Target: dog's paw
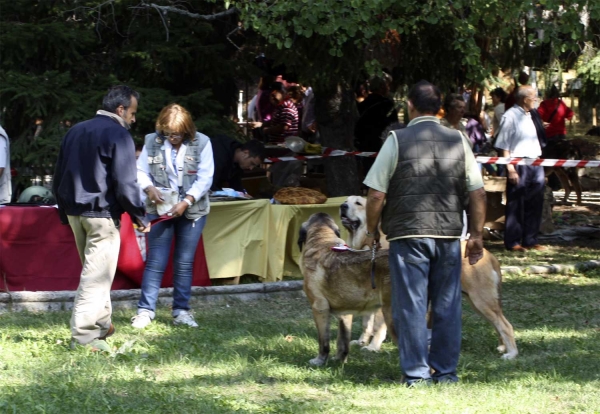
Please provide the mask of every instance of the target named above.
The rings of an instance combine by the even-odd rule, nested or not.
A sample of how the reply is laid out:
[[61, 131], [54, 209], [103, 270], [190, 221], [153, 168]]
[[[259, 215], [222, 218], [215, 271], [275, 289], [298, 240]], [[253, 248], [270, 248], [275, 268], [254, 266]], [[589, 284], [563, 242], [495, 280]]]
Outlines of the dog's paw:
[[351, 347], [353, 345], [363, 346], [367, 345], [367, 343], [361, 340], [354, 340], [350, 341], [350, 343]]
[[326, 361], [326, 360], [323, 359], [318, 357], [310, 360], [309, 359], [309, 364], [313, 366], [321, 366], [325, 365]]
[[361, 349], [361, 351], [375, 352], [379, 352], [381, 348], [370, 345], [368, 346], [363, 346]]
[[504, 354], [506, 351], [506, 346], [502, 344], [503, 345], [500, 345], [496, 348], [499, 353]]
[[518, 354], [518, 352], [514, 352], [510, 353], [505, 353], [501, 358], [505, 360], [512, 360], [516, 358]]

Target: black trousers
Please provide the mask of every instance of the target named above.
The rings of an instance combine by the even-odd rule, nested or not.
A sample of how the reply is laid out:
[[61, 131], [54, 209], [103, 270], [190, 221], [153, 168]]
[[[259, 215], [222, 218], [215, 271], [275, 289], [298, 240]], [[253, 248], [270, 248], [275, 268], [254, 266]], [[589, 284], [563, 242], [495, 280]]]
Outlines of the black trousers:
[[516, 245], [521, 245], [525, 247], [532, 246], [538, 244], [538, 235], [541, 222], [544, 198], [545, 177], [543, 167], [537, 166], [517, 165], [515, 167], [519, 177], [519, 181], [516, 186], [507, 181], [507, 201], [505, 213], [505, 221], [504, 244], [508, 250]]

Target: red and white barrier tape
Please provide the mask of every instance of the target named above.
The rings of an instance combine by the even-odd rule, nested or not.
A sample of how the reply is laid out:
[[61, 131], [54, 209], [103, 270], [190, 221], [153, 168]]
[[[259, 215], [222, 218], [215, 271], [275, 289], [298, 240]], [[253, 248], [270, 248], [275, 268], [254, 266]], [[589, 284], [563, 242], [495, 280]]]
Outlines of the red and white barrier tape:
[[[556, 159], [509, 158], [499, 157], [488, 157], [478, 156], [476, 159], [478, 163], [487, 164], [505, 164], [556, 167], [600, 167], [600, 160], [578, 160]], [[279, 157], [271, 157], [264, 160], [265, 163], [271, 163], [300, 160], [302, 161], [306, 160], [317, 159], [336, 156], [358, 156], [375, 158], [378, 153], [374, 152], [348, 151], [338, 150], [331, 148], [323, 148], [322, 155], [303, 155]]]
[[600, 167], [600, 160], [579, 160], [557, 159], [544, 159], [522, 158], [487, 157], [478, 156], [476, 158], [477, 162], [484, 164], [501, 164], [524, 165], [534, 166], [557, 167]]

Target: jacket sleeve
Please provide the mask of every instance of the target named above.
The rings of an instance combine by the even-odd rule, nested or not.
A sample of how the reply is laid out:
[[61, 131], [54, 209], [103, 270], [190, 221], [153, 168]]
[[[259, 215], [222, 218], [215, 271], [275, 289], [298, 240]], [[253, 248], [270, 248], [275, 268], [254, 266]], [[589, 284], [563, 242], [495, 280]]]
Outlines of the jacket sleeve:
[[567, 106], [564, 102], [561, 101], [565, 108], [565, 119], [570, 120], [571, 120], [574, 114], [573, 110]]
[[[59, 151], [58, 159], [55, 166], [55, 170], [52, 183], [52, 191], [56, 199], [58, 207], [58, 211], [61, 223], [68, 226], [68, 219], [63, 207], [59, 194], [59, 190], [62, 179], [63, 169], [63, 146], [61, 141], [61, 145]], [[64, 143], [64, 137], [63, 140]]]
[[116, 139], [113, 147], [111, 173], [115, 194], [117, 201], [121, 206], [130, 216], [134, 223], [147, 225], [148, 221], [145, 217], [145, 209], [141, 200], [140, 191], [137, 181], [137, 172], [135, 156], [135, 149], [133, 141], [129, 134], [120, 136]]
[[197, 177], [192, 186], [186, 193], [190, 195], [197, 201], [209, 191], [213, 181], [214, 167], [214, 163], [212, 147], [210, 139], [205, 146], [201, 153], [200, 161], [198, 164]]

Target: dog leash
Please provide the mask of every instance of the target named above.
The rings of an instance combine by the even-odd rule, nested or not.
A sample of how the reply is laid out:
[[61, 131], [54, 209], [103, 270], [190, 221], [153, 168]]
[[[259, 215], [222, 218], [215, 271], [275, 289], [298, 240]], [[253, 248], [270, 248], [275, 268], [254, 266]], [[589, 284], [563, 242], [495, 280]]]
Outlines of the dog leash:
[[377, 241], [373, 240], [372, 250], [371, 263], [371, 281], [372, 289], [376, 289], [375, 278], [375, 272], [376, 266], [375, 257], [376, 253]]
[[377, 242], [374, 240], [372, 248], [362, 249], [355, 249], [351, 248], [346, 244], [341, 244], [331, 247], [331, 250], [337, 252], [349, 251], [352, 252], [363, 252], [370, 251], [372, 252], [371, 259], [371, 285], [373, 289], [376, 289], [375, 276], [375, 272], [376, 266], [375, 259]]

